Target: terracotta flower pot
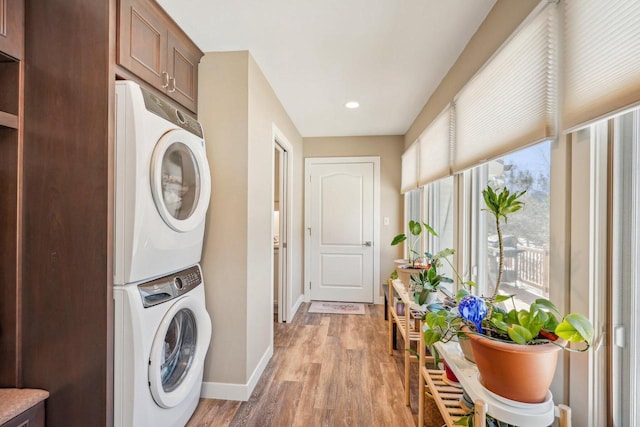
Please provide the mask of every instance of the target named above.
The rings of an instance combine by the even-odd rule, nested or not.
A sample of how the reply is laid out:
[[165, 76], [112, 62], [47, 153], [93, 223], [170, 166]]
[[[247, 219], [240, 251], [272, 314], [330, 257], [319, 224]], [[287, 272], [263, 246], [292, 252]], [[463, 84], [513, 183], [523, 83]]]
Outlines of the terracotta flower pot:
[[[467, 334], [471, 342], [475, 359], [484, 387], [496, 394], [511, 400], [528, 403], [541, 403], [545, 401], [546, 395], [554, 376], [559, 352], [561, 348], [553, 344], [521, 345], [491, 340], [478, 334]], [[469, 328], [463, 327], [463, 332], [469, 332]]]

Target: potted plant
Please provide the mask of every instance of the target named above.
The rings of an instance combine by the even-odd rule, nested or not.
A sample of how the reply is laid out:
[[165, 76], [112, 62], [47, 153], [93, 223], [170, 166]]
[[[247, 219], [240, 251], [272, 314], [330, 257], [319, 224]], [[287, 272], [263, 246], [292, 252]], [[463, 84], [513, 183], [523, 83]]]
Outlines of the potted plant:
[[[463, 332], [469, 337], [483, 385], [490, 391], [509, 399], [529, 403], [539, 403], [544, 401], [554, 375], [559, 351], [565, 349], [571, 351], [587, 351], [592, 343], [594, 334], [593, 326], [587, 318], [580, 314], [570, 314], [563, 316], [555, 305], [546, 299], [538, 299], [526, 310], [506, 310], [499, 305], [514, 296], [499, 294], [504, 262], [504, 251], [501, 224], [507, 221], [508, 216], [522, 209], [523, 204], [520, 199], [525, 192], [510, 193], [507, 187], [496, 193], [489, 185], [483, 192], [486, 209], [495, 219], [498, 236], [499, 258], [497, 281], [491, 296], [485, 297], [467, 295], [460, 298], [457, 309], [458, 313], [439, 311], [425, 315], [425, 322], [429, 328], [424, 332], [426, 344], [449, 340]], [[568, 343], [582, 343], [579, 348], [570, 347]]]
[[[425, 223], [421, 223], [410, 219], [408, 226], [409, 233], [415, 237], [408, 248], [408, 263], [412, 269], [420, 268], [420, 261], [424, 258], [416, 248], [417, 245], [420, 241], [423, 232], [425, 231], [437, 238], [437, 234], [432, 227]], [[402, 233], [395, 236], [390, 244], [393, 246], [397, 245], [407, 240], [407, 234]]]
[[[415, 287], [415, 299], [416, 303], [422, 306], [433, 303], [436, 299], [436, 295], [439, 288], [443, 283], [454, 283], [451, 278], [441, 275], [437, 270], [443, 266], [441, 260], [445, 260], [452, 268], [457, 276], [457, 272], [449, 260], [448, 257], [454, 254], [454, 250], [447, 248], [434, 255], [427, 253], [423, 254], [426, 261], [426, 269], [411, 275], [411, 279], [412, 283]], [[472, 282], [464, 282], [465, 285]]]
[[[408, 224], [408, 234], [414, 237], [408, 246], [407, 260], [396, 260], [396, 267], [400, 281], [407, 290], [413, 289], [411, 275], [420, 273], [422, 270], [427, 268], [427, 264], [423, 262], [424, 258], [420, 253], [418, 247], [424, 232], [437, 236], [437, 234], [428, 224], [410, 220]], [[408, 238], [407, 234], [402, 233], [395, 236], [391, 243], [392, 246], [405, 242]]]

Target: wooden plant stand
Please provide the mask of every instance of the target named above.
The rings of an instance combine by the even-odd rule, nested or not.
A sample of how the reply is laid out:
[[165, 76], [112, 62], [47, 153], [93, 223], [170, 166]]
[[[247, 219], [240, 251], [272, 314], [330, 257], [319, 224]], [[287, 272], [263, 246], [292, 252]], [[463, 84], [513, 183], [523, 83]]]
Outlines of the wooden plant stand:
[[[461, 402], [463, 387], [475, 405], [474, 426], [485, 426], [487, 415], [512, 425], [523, 427], [535, 427], [547, 425], [551, 425], [557, 416], [559, 427], [571, 427], [571, 409], [565, 405], [554, 406], [553, 401], [539, 404], [513, 406], [506, 403], [504, 399], [498, 399], [484, 388], [480, 383], [476, 366], [464, 358], [457, 342], [437, 343], [434, 346], [441, 356], [445, 360], [460, 382], [460, 387], [452, 386], [443, 380], [444, 370], [426, 368], [424, 363], [420, 363], [419, 378], [419, 386], [420, 400], [418, 420], [418, 427], [424, 427], [424, 399], [433, 398], [447, 427], [452, 427], [455, 422], [463, 416], [467, 415], [469, 411]], [[423, 334], [419, 334], [419, 353], [421, 360], [426, 351]], [[421, 321], [419, 330], [424, 327]]]
[[[393, 355], [394, 341], [393, 330], [394, 324], [397, 325], [397, 329], [404, 341], [404, 375], [405, 405], [410, 406], [410, 363], [414, 362], [418, 362], [418, 357], [410, 352], [411, 342], [416, 343], [416, 347], [420, 340], [420, 336], [419, 329], [416, 325], [421, 317], [419, 311], [415, 318], [411, 313], [416, 311], [417, 305], [410, 299], [408, 293], [400, 280], [390, 280], [389, 285], [389, 297], [387, 302], [388, 318], [388, 350], [390, 355]], [[398, 315], [395, 305], [395, 294], [399, 297], [405, 305], [404, 314]], [[427, 356], [423, 356], [422, 361], [433, 363], [433, 357]]]

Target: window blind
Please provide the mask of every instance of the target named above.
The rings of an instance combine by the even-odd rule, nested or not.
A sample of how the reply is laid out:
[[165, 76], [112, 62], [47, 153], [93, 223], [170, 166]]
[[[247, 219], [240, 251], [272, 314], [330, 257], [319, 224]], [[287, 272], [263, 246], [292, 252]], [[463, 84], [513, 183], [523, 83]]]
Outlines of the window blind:
[[451, 108], [447, 107], [425, 130], [418, 139], [419, 145], [418, 185], [422, 186], [450, 175], [450, 158]]
[[455, 99], [456, 113], [456, 137], [454, 148], [453, 171], [457, 172], [499, 156], [520, 147], [555, 136], [557, 40], [556, 21], [557, 5], [544, 3], [534, 10], [509, 39], [473, 78], [468, 82]]
[[564, 98], [563, 113], [563, 127], [567, 130], [575, 130], [585, 124], [640, 101], [640, 2], [633, 0], [565, 0], [563, 71]]
[[415, 141], [401, 156], [401, 193], [406, 193], [418, 187], [418, 145]]

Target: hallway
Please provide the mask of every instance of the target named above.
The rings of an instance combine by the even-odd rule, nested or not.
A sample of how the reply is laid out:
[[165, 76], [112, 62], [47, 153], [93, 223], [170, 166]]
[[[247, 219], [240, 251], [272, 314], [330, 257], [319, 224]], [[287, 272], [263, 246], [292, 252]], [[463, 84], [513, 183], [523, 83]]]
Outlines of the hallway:
[[248, 402], [238, 402], [202, 399], [188, 426], [253, 426], [257, 427], [318, 426], [414, 426], [417, 418], [417, 381], [412, 381], [412, 410], [403, 405], [403, 359], [399, 351], [395, 351], [393, 358], [387, 354], [387, 326], [382, 305], [366, 305], [366, 315], [332, 315], [307, 313], [310, 304], [302, 304], [292, 324], [275, 324], [274, 355]]

